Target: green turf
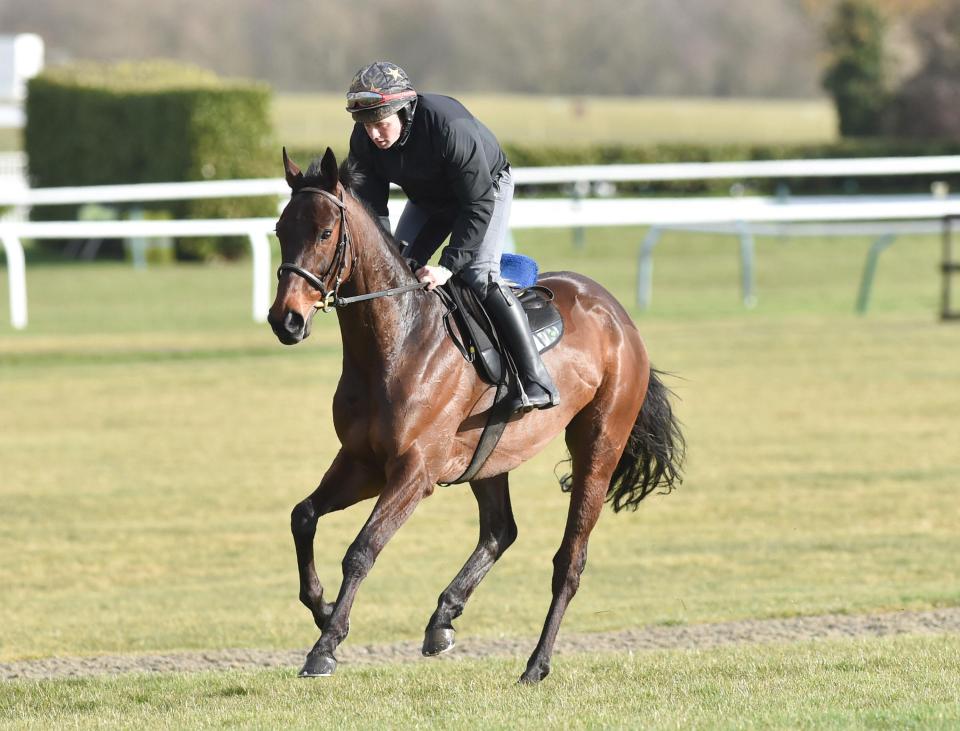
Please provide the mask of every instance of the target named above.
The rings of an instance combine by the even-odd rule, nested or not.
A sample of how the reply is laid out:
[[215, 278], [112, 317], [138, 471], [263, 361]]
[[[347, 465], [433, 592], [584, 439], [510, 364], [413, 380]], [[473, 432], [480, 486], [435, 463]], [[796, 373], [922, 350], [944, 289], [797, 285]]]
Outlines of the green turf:
[[[616, 144], [639, 145], [666, 142], [721, 143], [793, 143], [834, 141], [838, 135], [835, 111], [828, 100], [786, 100], [667, 98], [580, 98], [543, 96], [462, 94], [456, 96], [504, 142], [532, 145], [581, 146], [596, 144]], [[353, 122], [345, 111], [342, 94], [277, 94], [273, 108], [273, 118], [279, 141], [288, 147], [314, 150], [319, 154], [327, 145], [345, 151]]]
[[412, 664], [372, 667], [342, 667], [335, 677], [316, 680], [295, 680], [292, 670], [30, 682], [19, 681], [0, 684], [0, 727], [40, 729], [68, 727], [153, 728], [413, 728], [417, 729], [620, 728], [677, 729], [955, 729], [960, 722], [960, 636], [952, 636], [729, 647], [707, 650], [558, 656], [552, 676], [534, 688], [514, 684], [523, 664], [519, 659], [424, 661]]
[[[316, 639], [306, 612], [298, 602], [288, 510], [317, 483], [338, 447], [330, 423], [330, 402], [340, 368], [339, 334], [333, 318], [318, 316], [312, 338], [294, 349], [278, 345], [266, 326], [249, 322], [250, 265], [156, 267], [138, 272], [122, 264], [28, 266], [31, 323], [23, 334], [10, 330], [5, 303], [0, 308], [0, 586], [0, 659], [66, 654], [227, 647], [297, 647]], [[960, 399], [959, 328], [937, 322], [937, 241], [904, 239], [884, 255], [869, 317], [851, 314], [866, 240], [758, 241], [758, 307], [746, 312], [738, 301], [736, 242], [732, 239], [672, 234], [657, 249], [654, 304], [649, 314], [633, 311], [656, 365], [669, 371], [690, 446], [686, 483], [676, 494], [649, 498], [637, 514], [604, 514], [594, 535], [584, 582], [564, 625], [571, 631], [827, 612], [857, 612], [960, 604], [956, 494]], [[440, 592], [472, 547], [477, 527], [474, 501], [463, 487], [438, 490], [389, 545], [356, 600], [350, 643], [418, 637]], [[561, 536], [567, 498], [559, 491], [552, 471], [565, 452], [556, 442], [512, 477], [520, 538], [475, 596], [458, 626], [469, 635], [535, 635], [547, 610], [552, 555]], [[550, 267], [582, 270], [631, 302], [635, 251], [641, 230], [590, 232], [584, 249], [575, 249], [570, 232], [525, 233], [517, 243]], [[368, 512], [368, 505], [322, 519], [318, 533], [319, 576], [335, 590], [340, 559]]]
[[[690, 449], [686, 483], [672, 495], [650, 497], [636, 514], [604, 514], [593, 536], [585, 578], [563, 626], [567, 633], [828, 612], [850, 613], [960, 605], [956, 444], [960, 441], [960, 328], [938, 322], [938, 241], [905, 237], [882, 256], [869, 316], [853, 315], [857, 281], [869, 239], [757, 240], [757, 307], [746, 311], [739, 302], [737, 244], [733, 238], [669, 233], [656, 250], [653, 307], [643, 314], [632, 305], [636, 252], [643, 230], [589, 230], [582, 250], [568, 231], [522, 232], [517, 244], [548, 268], [583, 270], [613, 290], [636, 318], [656, 365], [670, 371]], [[30, 328], [18, 333], [9, 328], [5, 279], [0, 294], [0, 661], [44, 656], [236, 647], [303, 648], [317, 635], [298, 601], [288, 510], [316, 484], [336, 450], [328, 409], [340, 368], [339, 334], [333, 318], [318, 317], [311, 339], [296, 348], [282, 348], [265, 326], [250, 322], [250, 265], [159, 266], [140, 272], [122, 264], [46, 264], [29, 252]], [[949, 728], [957, 726], [957, 637], [556, 659], [554, 675], [532, 692], [512, 687], [525, 658], [356, 670], [346, 666], [327, 684], [298, 683], [280, 672], [0, 684], [1, 722], [11, 727], [88, 726], [314, 726], [336, 718], [348, 726], [768, 728]], [[357, 597], [348, 644], [418, 638], [439, 593], [471, 548], [477, 528], [474, 502], [465, 488], [447, 488], [424, 503], [385, 551]], [[511, 478], [520, 537], [475, 595], [457, 624], [462, 637], [535, 636], [549, 602], [551, 559], [561, 536], [567, 502], [552, 473], [564, 450], [555, 443]], [[368, 513], [368, 505], [322, 519], [318, 533], [319, 576], [335, 591], [341, 556]]]

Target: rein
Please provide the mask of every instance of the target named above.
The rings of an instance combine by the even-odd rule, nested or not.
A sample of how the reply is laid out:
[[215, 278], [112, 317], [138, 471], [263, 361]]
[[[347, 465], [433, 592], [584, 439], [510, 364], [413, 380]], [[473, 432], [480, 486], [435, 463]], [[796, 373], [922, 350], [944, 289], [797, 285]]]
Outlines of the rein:
[[[320, 188], [310, 187], [301, 187], [292, 194], [314, 193], [322, 195], [338, 206], [340, 213], [340, 234], [334, 255], [326, 271], [319, 278], [308, 270], [293, 263], [281, 263], [277, 272], [278, 279], [288, 271], [300, 276], [321, 293], [321, 300], [314, 304], [314, 308], [329, 313], [329, 307], [341, 308], [353, 303], [399, 294], [425, 288], [428, 283], [420, 282], [370, 293], [343, 298], [339, 296], [339, 289], [344, 282], [343, 275], [347, 261], [347, 252], [350, 242], [350, 238], [346, 225], [346, 207], [342, 198]], [[334, 285], [331, 290], [327, 290], [324, 281], [335, 267], [337, 267]]]
[[[332, 303], [335, 307], [344, 307], [352, 303], [400, 294], [411, 291], [423, 289], [429, 284], [425, 282], [418, 282], [416, 283], [360, 295], [352, 296], [344, 298], [337, 296], [333, 298]], [[319, 302], [314, 307], [323, 309]]]

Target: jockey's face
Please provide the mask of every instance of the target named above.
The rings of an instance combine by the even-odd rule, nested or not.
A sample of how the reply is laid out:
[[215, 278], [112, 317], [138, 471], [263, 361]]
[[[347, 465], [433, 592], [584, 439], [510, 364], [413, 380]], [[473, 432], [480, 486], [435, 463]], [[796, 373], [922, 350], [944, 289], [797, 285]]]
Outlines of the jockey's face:
[[397, 114], [393, 114], [375, 123], [364, 123], [364, 127], [371, 141], [380, 149], [389, 149], [399, 138], [402, 131], [402, 124]]

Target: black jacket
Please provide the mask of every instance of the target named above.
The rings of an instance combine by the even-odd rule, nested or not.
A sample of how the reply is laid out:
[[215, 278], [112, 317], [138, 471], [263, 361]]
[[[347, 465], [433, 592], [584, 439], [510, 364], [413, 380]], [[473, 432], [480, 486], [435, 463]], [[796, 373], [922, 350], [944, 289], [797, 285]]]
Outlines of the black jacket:
[[507, 165], [507, 159], [494, 135], [459, 102], [449, 97], [432, 94], [419, 94], [408, 137], [385, 150], [378, 149], [369, 138], [362, 124], [356, 123], [350, 141], [350, 156], [364, 179], [356, 192], [386, 224], [389, 183], [398, 184], [410, 200], [428, 212], [449, 216], [453, 221], [450, 242], [441, 256], [440, 263], [455, 273], [470, 261], [483, 240], [493, 211], [495, 200], [494, 180]]

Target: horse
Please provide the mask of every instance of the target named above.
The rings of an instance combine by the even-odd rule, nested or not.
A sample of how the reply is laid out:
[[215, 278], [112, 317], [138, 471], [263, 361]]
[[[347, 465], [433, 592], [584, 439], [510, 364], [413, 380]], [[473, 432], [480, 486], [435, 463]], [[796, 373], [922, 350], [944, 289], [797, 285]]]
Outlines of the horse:
[[[299, 573], [300, 597], [321, 632], [298, 675], [302, 677], [330, 676], [336, 669], [335, 651], [348, 634], [350, 611], [359, 587], [385, 545], [437, 485], [455, 480], [471, 462], [495, 389], [480, 379], [446, 334], [441, 320], [446, 310], [439, 297], [422, 289], [393, 239], [350, 189], [356, 182], [349, 165], [339, 166], [330, 148], [304, 172], [283, 152], [284, 174], [292, 193], [275, 226], [282, 256], [275, 299], [267, 319], [280, 343], [293, 346], [308, 337], [316, 310], [335, 307], [342, 338], [343, 369], [333, 400], [333, 421], [341, 447], [316, 489], [292, 509], [291, 524]], [[588, 538], [607, 500], [615, 510], [633, 508], [652, 491], [668, 492], [680, 483], [685, 440], [670, 404], [669, 391], [651, 365], [640, 333], [625, 309], [599, 283], [573, 272], [542, 273], [539, 283], [552, 290], [565, 324], [564, 338], [543, 357], [562, 395], [559, 406], [512, 416], [497, 447], [469, 483], [478, 505], [480, 534], [475, 550], [441, 595], [425, 629], [422, 653], [430, 657], [450, 650], [456, 641], [453, 623], [482, 579], [517, 537], [507, 474], [543, 449], [563, 429], [572, 472], [560, 481], [571, 497], [563, 538], [553, 561], [552, 599], [539, 640], [519, 681], [536, 684], [550, 673], [551, 654], [564, 612], [576, 592], [586, 560]], [[372, 511], [342, 560], [342, 582], [336, 600], [328, 602], [314, 566], [314, 540], [319, 517], [375, 497]]]

